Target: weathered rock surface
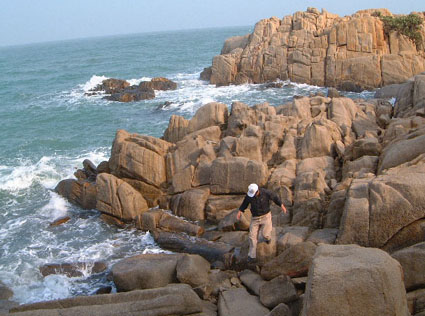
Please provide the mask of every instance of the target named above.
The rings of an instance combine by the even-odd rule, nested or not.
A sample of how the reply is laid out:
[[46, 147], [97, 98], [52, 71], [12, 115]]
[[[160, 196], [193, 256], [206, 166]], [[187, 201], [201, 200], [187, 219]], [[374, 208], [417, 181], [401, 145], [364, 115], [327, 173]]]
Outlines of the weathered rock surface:
[[118, 291], [131, 291], [137, 289], [149, 289], [163, 287], [169, 284], [177, 282], [176, 268], [178, 260], [183, 256], [180, 254], [144, 254], [124, 259], [114, 265], [111, 270], [114, 282]]
[[287, 275], [291, 277], [298, 277], [307, 275], [309, 269], [316, 249], [316, 245], [310, 242], [302, 242], [290, 247], [284, 251], [275, 258], [266, 263], [261, 270], [261, 274], [264, 279], [270, 280], [280, 275]]
[[[359, 91], [401, 82], [425, 70], [425, 54], [403, 35], [393, 31], [389, 35], [385, 33], [383, 21], [372, 13], [379, 12], [384, 15], [393, 15], [387, 10], [373, 9], [360, 11], [350, 16], [340, 17], [324, 10], [320, 11], [309, 7], [306, 12], [297, 12], [291, 16], [285, 16], [282, 20], [275, 17], [259, 21], [255, 26], [253, 33], [243, 38], [232, 38], [226, 41], [221, 54], [214, 57], [209, 78], [211, 83], [217, 86], [250, 82], [259, 83], [280, 79], [322, 86], [337, 87], [338, 89]], [[425, 29], [421, 28], [422, 38], [425, 34]], [[418, 13], [422, 18], [424, 14]]]
[[77, 315], [82, 316], [102, 315], [109, 316], [121, 315], [125, 316], [138, 315], [163, 316], [168, 315], [187, 315], [202, 312], [202, 302], [193, 290], [188, 285], [182, 284], [173, 284], [168, 286], [156, 289], [138, 290], [125, 293], [110, 294], [90, 296], [82, 296], [60, 300], [24, 305], [14, 308], [10, 311], [18, 316], [27, 316], [31, 315], [36, 316], [73, 316]]
[[407, 290], [410, 290], [422, 287], [425, 285], [425, 271], [424, 266], [425, 260], [425, 243], [423, 242], [392, 253], [392, 257], [398, 261], [401, 265], [403, 269], [404, 275], [404, 283]]
[[249, 294], [246, 289], [240, 288], [242, 289], [234, 289], [221, 292], [219, 297], [218, 306], [218, 311], [219, 315], [246, 316], [256, 316], [265, 315], [270, 311], [262, 305], [257, 297]]
[[202, 257], [198, 255], [185, 255], [178, 260], [176, 268], [177, 278], [181, 283], [185, 283], [190, 285], [194, 287], [200, 286], [208, 283], [208, 276], [210, 269], [210, 264], [207, 260]]
[[124, 181], [110, 174], [101, 173], [97, 178], [97, 201], [96, 208], [102, 212], [126, 221], [130, 221], [134, 220], [144, 212], [148, 210], [148, 206], [146, 201], [140, 193]]
[[313, 260], [309, 273], [302, 314], [311, 316], [320, 315], [399, 315], [409, 316], [405, 291], [403, 287], [402, 272], [400, 264], [383, 251], [376, 249], [364, 248], [352, 245], [340, 246], [321, 245], [318, 248]]

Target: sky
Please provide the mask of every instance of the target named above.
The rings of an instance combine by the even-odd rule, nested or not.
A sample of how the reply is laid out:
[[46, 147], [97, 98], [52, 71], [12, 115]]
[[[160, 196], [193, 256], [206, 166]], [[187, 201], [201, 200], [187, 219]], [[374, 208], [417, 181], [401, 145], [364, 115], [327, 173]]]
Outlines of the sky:
[[324, 8], [330, 12], [343, 16], [352, 14], [358, 10], [369, 8], [387, 8], [394, 13], [409, 13], [413, 11], [425, 11], [425, 0], [363, 0], [349, 1], [339, 0], [317, 1], [298, 0], [294, 1], [280, 0], [131, 0], [0, 0], [0, 46], [6, 46], [32, 43], [123, 34], [218, 27], [235, 26], [252, 26], [261, 19], [276, 16], [280, 18], [298, 11], [304, 11], [309, 7]]

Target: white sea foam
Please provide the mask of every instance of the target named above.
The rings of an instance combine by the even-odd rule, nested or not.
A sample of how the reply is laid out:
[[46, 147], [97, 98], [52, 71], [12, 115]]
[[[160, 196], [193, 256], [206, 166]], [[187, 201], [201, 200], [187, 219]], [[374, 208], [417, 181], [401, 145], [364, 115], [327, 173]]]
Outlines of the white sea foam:
[[139, 85], [141, 82], [146, 81], [151, 81], [152, 78], [148, 77], [143, 77], [138, 79], [133, 79], [125, 80], [131, 85]]
[[84, 92], [88, 92], [92, 90], [102, 83], [105, 80], [109, 79], [109, 77], [103, 76], [94, 75], [90, 78], [91, 79], [81, 86]]
[[56, 193], [52, 191], [49, 192], [50, 196], [50, 199], [48, 203], [42, 209], [42, 210], [48, 217], [53, 219], [53, 220], [57, 219], [66, 215], [69, 207], [69, 203], [62, 197], [60, 196]]

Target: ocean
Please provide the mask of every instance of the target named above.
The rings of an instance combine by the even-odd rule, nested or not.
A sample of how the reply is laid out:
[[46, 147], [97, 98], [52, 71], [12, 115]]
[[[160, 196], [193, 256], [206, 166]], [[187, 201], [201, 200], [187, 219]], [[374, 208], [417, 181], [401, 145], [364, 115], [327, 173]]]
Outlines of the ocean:
[[[102, 286], [113, 285], [107, 278], [107, 272], [95, 275], [83, 270], [84, 276], [71, 278], [61, 275], [42, 276], [38, 267], [51, 263], [105, 261], [110, 267], [120, 259], [137, 254], [162, 252], [148, 233], [131, 229], [121, 229], [109, 226], [99, 219], [100, 213], [95, 210], [83, 210], [70, 204], [52, 190], [60, 180], [73, 177], [75, 170], [82, 167], [82, 160], [89, 159], [96, 164], [108, 159], [115, 132], [119, 129], [160, 137], [167, 126], [171, 115], [175, 114], [190, 118], [202, 104], [215, 101], [230, 105], [234, 101], [241, 101], [251, 105], [268, 102], [272, 105], [279, 105], [290, 101], [294, 95], [307, 95], [321, 91], [326, 94], [327, 89], [301, 84], [286, 83], [284, 87], [279, 89], [250, 84], [217, 88], [199, 79], [200, 72], [211, 64], [213, 56], [219, 54], [226, 38], [252, 32], [252, 27], [222, 28], [138, 34], [34, 44], [0, 48], [0, 280], [14, 291], [13, 299], [21, 304], [91, 294]], [[176, 91], [156, 91], [156, 99], [130, 103], [121, 103], [104, 100], [101, 96], [88, 96], [84, 94], [107, 78], [117, 78], [136, 83], [160, 76], [173, 80], [179, 85]], [[72, 220], [60, 226], [50, 227], [50, 223], [63, 216], [70, 216]], [[365, 92], [360, 94], [348, 93], [349, 97], [371, 97], [373, 93]], [[163, 107], [164, 102], [172, 102], [169, 106]]]

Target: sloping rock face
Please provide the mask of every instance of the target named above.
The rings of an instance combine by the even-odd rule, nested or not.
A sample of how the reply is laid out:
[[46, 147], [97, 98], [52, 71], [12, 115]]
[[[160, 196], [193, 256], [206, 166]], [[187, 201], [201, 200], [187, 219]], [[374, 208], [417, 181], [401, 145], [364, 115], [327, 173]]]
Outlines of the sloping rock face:
[[309, 274], [303, 307], [302, 316], [349, 315], [396, 315], [405, 316], [410, 315], [407, 306], [406, 294], [403, 285], [402, 270], [400, 264], [383, 251], [376, 249], [364, 248], [352, 245], [338, 246], [323, 245], [318, 247]]
[[[308, 8], [306, 12], [297, 12], [291, 16], [286, 16], [282, 19], [274, 17], [259, 21], [250, 36], [230, 38], [225, 42], [221, 55], [215, 56], [210, 69], [210, 83], [218, 85], [253, 83], [261, 83], [278, 79], [323, 86], [336, 87], [343, 90], [364, 90], [401, 82], [425, 70], [425, 55], [422, 48], [417, 48], [414, 42], [395, 31], [385, 35], [383, 22], [374, 13], [379, 12], [385, 16], [393, 16], [387, 9], [374, 9], [359, 11], [351, 16], [341, 17], [323, 10], [319, 12], [316, 8]], [[425, 28], [421, 27], [422, 38], [424, 38]], [[424, 13], [418, 13], [422, 18]]]

